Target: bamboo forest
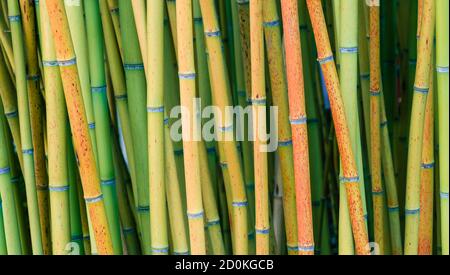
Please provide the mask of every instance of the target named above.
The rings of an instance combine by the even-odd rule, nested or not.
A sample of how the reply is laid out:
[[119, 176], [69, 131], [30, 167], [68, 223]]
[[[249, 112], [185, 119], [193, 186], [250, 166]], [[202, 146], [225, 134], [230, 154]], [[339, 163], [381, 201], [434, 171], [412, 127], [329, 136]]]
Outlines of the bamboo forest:
[[449, 0], [0, 0], [0, 255], [449, 255]]

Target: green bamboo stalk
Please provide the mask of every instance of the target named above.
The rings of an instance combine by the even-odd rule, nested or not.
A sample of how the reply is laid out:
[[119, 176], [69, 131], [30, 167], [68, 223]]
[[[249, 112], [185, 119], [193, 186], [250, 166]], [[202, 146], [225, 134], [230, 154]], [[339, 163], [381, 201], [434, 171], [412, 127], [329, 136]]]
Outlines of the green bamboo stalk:
[[163, 0], [155, 0], [147, 3], [147, 43], [148, 47], [147, 51], [148, 61], [147, 108], [148, 134], [149, 170], [150, 184], [150, 198], [151, 216], [150, 220], [152, 236], [151, 242], [153, 254], [168, 254], [168, 236], [166, 212], [167, 212], [165, 191], [164, 146], [164, 85], [164, 4]]
[[67, 143], [67, 116], [64, 95], [59, 69], [54, 66], [49, 66], [50, 62], [56, 60], [54, 45], [51, 36], [51, 32], [47, 9], [45, 3], [41, 3], [40, 8], [40, 13], [42, 44], [42, 57], [44, 65], [44, 82], [47, 98], [46, 102], [47, 118], [48, 148], [48, 156], [49, 174], [50, 208], [52, 236], [52, 254], [61, 255], [67, 254], [66, 246], [71, 240], [70, 213], [68, 172]]
[[[14, 71], [14, 57], [13, 53], [11, 37], [7, 31], [8, 27], [3, 19], [1, 19], [0, 22], [0, 30], [1, 30], [0, 34], [0, 38], [1, 46], [3, 49], [7, 58], [9, 64], [11, 67], [13, 73]], [[5, 3], [7, 2], [3, 2], [1, 3]], [[3, 11], [6, 12], [6, 11], [7, 10]]]
[[[13, 184], [11, 180], [11, 177], [7, 145], [8, 140], [6, 138], [7, 125], [3, 115], [4, 110], [2, 101], [0, 98], [0, 174], [0, 195], [1, 199], [0, 203], [4, 209], [0, 209], [0, 216], [2, 216], [2, 223], [0, 233], [0, 238], [4, 238], [4, 242], [5, 251], [10, 255], [18, 255], [22, 254], [21, 247], [19, 225], [15, 206]], [[0, 239], [0, 254], [6, 254], [1, 252], [2, 242]]]
[[230, 110], [225, 110], [226, 106], [231, 106], [231, 98], [229, 78], [228, 78], [224, 54], [221, 49], [222, 43], [217, 15], [215, 6], [213, 0], [199, 0], [204, 22], [204, 28], [209, 56], [210, 76], [212, 81], [213, 102], [220, 110], [225, 117], [224, 121], [216, 120], [219, 137], [219, 146], [223, 146], [224, 158], [228, 164], [232, 199], [231, 203], [232, 207], [232, 230], [234, 237], [234, 254], [241, 255], [248, 254], [248, 242], [247, 209], [248, 202], [246, 197], [244, 180], [237, 147], [233, 137], [234, 136], [232, 116], [225, 113]]
[[449, 40], [448, 19], [449, 21], [448, 11], [449, 1], [436, 0], [436, 55], [436, 62], [438, 75], [437, 82], [438, 103], [439, 131], [439, 150], [440, 176], [439, 180], [440, 184], [440, 197], [441, 203], [440, 207], [441, 215], [441, 232], [442, 254], [449, 255], [449, 188], [448, 184], [449, 180], [449, 172], [446, 168], [449, 163], [449, 157], [447, 153], [449, 149], [449, 127], [448, 123], [449, 117], [449, 78], [448, 74], [449, 58], [448, 54]]
[[24, 166], [24, 176], [27, 195], [28, 214], [29, 216], [33, 254], [43, 254], [43, 246], [41, 236], [41, 228], [39, 214], [38, 201], [36, 189], [36, 184], [34, 168], [33, 149], [31, 127], [29, 115], [28, 99], [28, 95], [26, 83], [25, 56], [25, 50], [23, 44], [23, 34], [20, 13], [18, 3], [13, 0], [8, 0], [8, 12], [11, 25], [11, 31], [13, 44], [15, 65], [16, 69], [16, 75], [18, 106], [21, 138], [22, 142], [22, 150]]
[[113, 143], [113, 156], [117, 186], [117, 190], [119, 210], [122, 228], [122, 233], [125, 240], [126, 248], [127, 255], [140, 255], [139, 239], [138, 238], [136, 224], [133, 218], [133, 214], [131, 210], [134, 205], [130, 204], [127, 197], [127, 193], [126, 184], [130, 179], [127, 173], [125, 163], [122, 156], [120, 152], [120, 147], [118, 137], [114, 134]]
[[106, 212], [113, 244], [114, 254], [122, 254], [123, 252], [120, 234], [120, 223], [117, 199], [117, 194], [115, 182], [114, 168], [112, 156], [112, 148], [111, 133], [106, 91], [106, 77], [104, 63], [104, 45], [99, 5], [99, 1], [87, 1], [84, 6], [88, 39], [89, 59], [92, 98], [94, 110], [94, 116], [96, 123], [95, 132], [97, 140], [102, 142], [97, 143], [97, 151], [99, 166], [99, 173], [102, 191], [104, 195]]
[[[357, 54], [358, 46], [358, 15], [359, 11], [357, 1], [351, 0], [341, 0], [340, 6], [339, 47], [341, 67], [340, 76], [341, 88], [343, 92], [343, 99], [350, 132], [353, 150], [355, 153], [359, 175], [364, 175], [362, 159], [362, 154], [358, 108], [357, 84], [358, 80]], [[360, 181], [360, 190], [363, 201], [363, 209], [365, 216], [367, 212], [365, 198], [365, 193], [364, 176]]]
[[126, 153], [132, 181], [133, 196], [135, 196], [135, 201], [137, 195], [135, 163], [132, 136], [128, 107], [126, 86], [124, 70], [120, 54], [120, 50], [118, 47], [117, 40], [114, 33], [112, 17], [108, 11], [106, 0], [100, 0], [100, 9], [105, 40], [105, 46], [107, 59], [112, 80], [112, 87], [114, 92], [115, 104], [120, 122], [121, 130], [125, 145], [125, 149]]
[[148, 153], [146, 98], [146, 82], [142, 56], [140, 51], [137, 33], [133, 17], [132, 8], [130, 0], [119, 1], [120, 19], [124, 51], [124, 63], [127, 91], [134, 91], [128, 94], [128, 104], [131, 127], [131, 131], [133, 138], [133, 146], [134, 152], [137, 189], [137, 208], [142, 236], [142, 244], [143, 254], [151, 254], [150, 223], [149, 192]]
[[413, 254], [417, 254], [418, 246], [419, 215], [420, 211], [420, 174], [425, 110], [430, 79], [429, 73], [433, 43], [435, 20], [435, 5], [434, 1], [428, 0], [424, 0], [420, 37], [418, 49], [418, 57], [412, 109], [412, 118], [410, 128], [407, 173], [406, 200], [405, 215], [406, 215], [405, 246], [405, 254], [409, 255]]

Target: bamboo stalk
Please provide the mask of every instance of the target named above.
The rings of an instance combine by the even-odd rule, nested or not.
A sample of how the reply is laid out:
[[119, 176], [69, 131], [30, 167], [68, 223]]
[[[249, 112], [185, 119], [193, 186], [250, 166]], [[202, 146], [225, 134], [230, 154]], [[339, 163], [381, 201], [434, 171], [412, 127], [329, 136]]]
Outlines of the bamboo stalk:
[[315, 36], [319, 59], [321, 65], [329, 96], [334, 120], [336, 127], [336, 133], [339, 149], [341, 156], [345, 186], [347, 191], [347, 195], [356, 249], [356, 254], [369, 254], [367, 230], [364, 222], [362, 202], [359, 186], [359, 178], [353, 152], [351, 145], [348, 126], [343, 108], [343, 104], [338, 83], [336, 70], [332, 55], [321, 4], [319, 0], [307, 0], [307, 4]]
[[248, 254], [248, 243], [247, 210], [248, 202], [246, 197], [244, 181], [236, 144], [233, 140], [233, 132], [232, 116], [226, 113], [225, 107], [231, 105], [231, 97], [229, 80], [227, 72], [224, 54], [221, 49], [222, 41], [220, 35], [220, 30], [214, 4], [212, 0], [200, 0], [200, 5], [203, 17], [207, 48], [209, 54], [210, 74], [211, 79], [214, 105], [217, 106], [225, 117], [222, 121], [216, 121], [220, 136], [219, 146], [223, 146], [224, 158], [228, 164], [232, 199], [232, 233], [234, 236], [234, 254], [241, 255]]
[[307, 120], [302, 60], [302, 56], [298, 14], [298, 6], [296, 1], [292, 1], [282, 0], [282, 7], [285, 45], [286, 53], [286, 64], [289, 99], [290, 120], [292, 132], [292, 138], [294, 157], [294, 166], [296, 198], [297, 214], [299, 254], [310, 255], [314, 255], [314, 240], [312, 222], [312, 212], [310, 182], [309, 156], [308, 139]]
[[[425, 112], [422, 152], [421, 176], [420, 199], [420, 209], [418, 247], [418, 255], [431, 255], [433, 247], [433, 226], [434, 204], [434, 168], [435, 164], [434, 159], [434, 96], [434, 70], [430, 69], [429, 93], [428, 94]], [[435, 67], [433, 62], [430, 65], [431, 68]]]
[[263, 1], [258, 0], [250, 1], [250, 41], [252, 69], [252, 95], [253, 131], [255, 138], [253, 145], [255, 180], [255, 210], [256, 218], [255, 222], [256, 240], [256, 255], [269, 255], [269, 239], [270, 223], [269, 225], [268, 179], [267, 154], [264, 148], [267, 145], [262, 136], [266, 133], [266, 109], [265, 66], [263, 16]]
[[375, 241], [379, 246], [380, 254], [385, 254], [385, 243], [386, 233], [384, 230], [384, 224], [383, 213], [385, 208], [384, 195], [384, 189], [382, 184], [381, 171], [381, 136], [380, 132], [381, 118], [380, 112], [381, 82], [380, 53], [380, 7], [372, 2], [370, 9], [370, 45], [369, 49], [370, 69], [370, 137], [370, 144], [371, 152], [370, 161], [372, 185], [372, 190], [374, 213], [374, 221]]
[[97, 247], [100, 254], [113, 254], [113, 249], [112, 242], [107, 220], [103, 196], [101, 192], [97, 169], [91, 143], [89, 141], [88, 125], [84, 109], [80, 83], [73, 45], [70, 35], [69, 26], [62, 0], [47, 0], [46, 2], [49, 14], [50, 23], [55, 43], [56, 55], [60, 69], [69, 116], [71, 123], [71, 127], [74, 138], [74, 145], [80, 165], [80, 171], [83, 187], [84, 195], [93, 227], [94, 235]]
[[43, 247], [39, 214], [38, 200], [37, 196], [33, 152], [33, 148], [31, 126], [29, 115], [28, 96], [26, 81], [25, 58], [25, 51], [23, 43], [23, 34], [19, 6], [17, 2], [13, 0], [8, 0], [8, 12], [10, 21], [16, 71], [16, 76], [18, 105], [20, 129], [22, 144], [22, 150], [24, 166], [24, 176], [27, 195], [28, 214], [30, 221], [30, 226], [33, 254], [43, 254]]
[[113, 244], [114, 254], [122, 254], [123, 252], [120, 234], [120, 223], [117, 199], [117, 195], [115, 178], [113, 160], [110, 122], [106, 91], [106, 77], [104, 63], [104, 44], [101, 26], [100, 8], [98, 1], [89, 1], [84, 4], [87, 32], [88, 38], [89, 60], [92, 99], [94, 110], [94, 116], [96, 123], [95, 132], [97, 140], [100, 141], [97, 145], [98, 166], [102, 193], [104, 194], [105, 206], [109, 228]]
[[412, 110], [412, 116], [415, 118], [411, 120], [409, 140], [409, 146], [407, 170], [406, 201], [405, 213], [406, 217], [405, 244], [405, 254], [409, 255], [413, 254], [417, 254], [418, 246], [419, 217], [420, 209], [420, 173], [425, 113], [426, 103], [429, 90], [430, 76], [429, 72], [430, 68], [433, 36], [435, 23], [435, 5], [434, 1], [428, 0], [424, 0], [423, 11], [418, 50], [418, 55]]
[[449, 255], [449, 201], [448, 197], [449, 191], [449, 170], [444, 168], [449, 165], [449, 155], [446, 153], [449, 149], [449, 139], [448, 135], [449, 131], [449, 97], [449, 81], [448, 70], [449, 60], [448, 53], [449, 37], [448, 22], [449, 18], [448, 13], [448, 1], [436, 0], [436, 52], [437, 78], [438, 107], [439, 127], [439, 162], [441, 167], [439, 179], [440, 185], [440, 197], [441, 203], [440, 207], [441, 215], [441, 232], [442, 254]]
[[52, 250], [53, 254], [60, 255], [67, 254], [66, 245], [71, 241], [70, 212], [69, 195], [67, 145], [67, 121], [66, 108], [63, 89], [58, 67], [45, 65], [56, 59], [54, 45], [51, 36], [51, 32], [47, 9], [45, 3], [41, 3], [40, 8], [40, 15], [42, 42], [42, 57], [44, 65], [44, 84], [47, 97], [46, 103], [47, 117], [48, 149], [48, 155], [49, 175], [50, 207], [52, 238]]
[[196, 112], [193, 100], [196, 93], [196, 85], [195, 81], [196, 77], [194, 59], [193, 39], [192, 0], [178, 0], [176, 4], [178, 45], [177, 46], [179, 62], [180, 94], [181, 104], [188, 113], [182, 115], [183, 141], [187, 204], [187, 209], [189, 222], [191, 254], [196, 255], [201, 255], [206, 253], [205, 239], [203, 217], [203, 209], [201, 193], [200, 165], [198, 156], [199, 144], [194, 140], [199, 130], [198, 121], [194, 115]]
[[40, 79], [38, 63], [36, 31], [37, 29], [35, 22], [36, 15], [35, 12], [35, 6], [30, 1], [20, 1], [20, 6], [22, 17], [22, 25], [24, 36], [24, 43], [27, 68], [27, 76], [28, 98], [30, 114], [31, 130], [33, 146], [33, 152], [35, 176], [39, 210], [41, 227], [41, 236], [43, 248], [43, 253], [47, 255], [51, 254], [50, 230], [49, 209], [49, 199], [48, 180], [45, 159], [43, 132], [43, 122], [42, 117], [44, 110], [44, 103], [39, 90], [40, 84], [39, 79]]
[[0, 195], [1, 199], [0, 203], [3, 209], [0, 209], [2, 222], [0, 236], [0, 238], [4, 238], [3, 246], [5, 247], [4, 251], [1, 251], [2, 241], [0, 240], [0, 254], [5, 254], [6, 250], [9, 255], [18, 255], [22, 254], [19, 227], [15, 205], [14, 198], [13, 184], [11, 180], [10, 166], [9, 162], [8, 151], [6, 147], [8, 142], [6, 134], [6, 122], [2, 113], [4, 112], [2, 100], [0, 98]]
[[144, 65], [144, 69], [148, 77], [148, 71], [147, 42], [147, 38], [146, 9], [146, 1], [142, 0], [132, 0], [131, 2], [133, 11], [136, 28], [141, 52]]
[[278, 119], [279, 123], [278, 132], [278, 140], [279, 138], [278, 150], [283, 188], [283, 192], [284, 218], [287, 242], [288, 254], [297, 254], [298, 240], [297, 242], [298, 229], [296, 210], [295, 193], [294, 164], [291, 126], [289, 122], [288, 88], [285, 78], [285, 74], [283, 66], [282, 47], [281, 30], [281, 26], [275, 1], [266, 1], [264, 7], [264, 21], [266, 42], [268, 54], [268, 62], [271, 79], [271, 90], [274, 106], [278, 106]]
[[152, 209], [150, 220], [152, 236], [151, 242], [153, 254], [168, 254], [168, 237], [166, 211], [166, 202], [164, 158], [164, 89], [163, 85], [164, 81], [164, 38], [163, 34], [164, 28], [164, 4], [163, 0], [156, 0], [147, 3], [147, 35], [148, 77], [147, 93], [148, 131], [149, 172], [150, 182], [150, 208]]
[[131, 176], [132, 182], [133, 195], [137, 197], [136, 177], [134, 153], [128, 105], [127, 101], [128, 97], [126, 86], [124, 70], [120, 54], [120, 50], [117, 44], [117, 40], [114, 35], [113, 24], [110, 13], [108, 12], [106, 0], [103, 0], [99, 2], [100, 4], [100, 8], [103, 28], [103, 32], [105, 39], [105, 46], [107, 59], [112, 80], [112, 87], [114, 92], [115, 104], [120, 123], [122, 135], [124, 140], [126, 153]]
[[137, 194], [137, 209], [142, 236], [142, 244], [143, 254], [150, 255], [151, 253], [149, 190], [148, 157], [148, 152], [146, 100], [146, 82], [143, 61], [140, 50], [135, 25], [133, 18], [132, 8], [130, 0], [123, 0], [119, 2], [119, 8], [121, 12], [120, 21], [124, 51], [124, 63], [127, 91], [134, 91], [128, 94], [128, 107], [131, 125], [131, 131], [133, 139], [133, 144], [135, 163]]

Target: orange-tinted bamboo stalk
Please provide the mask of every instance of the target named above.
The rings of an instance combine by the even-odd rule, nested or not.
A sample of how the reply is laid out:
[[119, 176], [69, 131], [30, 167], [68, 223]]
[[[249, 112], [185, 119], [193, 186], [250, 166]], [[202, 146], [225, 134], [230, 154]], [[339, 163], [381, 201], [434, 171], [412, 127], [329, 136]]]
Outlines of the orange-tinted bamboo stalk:
[[314, 240], [312, 222], [311, 189], [310, 184], [309, 153], [308, 143], [307, 116], [305, 102], [305, 96], [300, 36], [298, 10], [298, 4], [297, 0], [282, 0], [282, 9], [286, 55], [286, 65], [290, 112], [290, 119], [292, 131], [292, 137], [294, 156], [294, 169], [296, 193], [297, 218], [298, 230], [298, 244], [299, 254], [303, 254], [310, 255], [314, 254]]
[[66, 101], [69, 115], [75, 150], [78, 157], [79, 163], [80, 174], [82, 181], [84, 195], [91, 220], [96, 244], [99, 254], [113, 254], [112, 242], [108, 226], [103, 198], [100, 187], [99, 176], [93, 151], [89, 136], [88, 127], [81, 91], [80, 83], [73, 45], [71, 38], [63, 0], [46, 0], [46, 2], [49, 14], [51, 27], [55, 43], [56, 54], [61, 73]]
[[352, 229], [355, 242], [356, 253], [360, 255], [369, 255], [368, 236], [365, 224], [361, 196], [359, 188], [359, 177], [353, 151], [351, 145], [349, 131], [344, 110], [344, 107], [341, 95], [339, 81], [335, 64], [331, 49], [327, 28], [322, 8], [322, 4], [320, 0], [307, 0], [307, 4], [313, 28], [318, 55], [329, 97], [339, 150], [341, 159], [343, 174], [343, 180], [347, 193], [349, 207], [352, 225]]
[[370, 29], [369, 33], [370, 39], [369, 57], [370, 61], [370, 137], [370, 161], [372, 184], [372, 190], [374, 214], [374, 222], [375, 242], [379, 245], [380, 253], [384, 254], [385, 250], [384, 248], [385, 240], [384, 223], [383, 214], [385, 206], [384, 201], [384, 193], [381, 175], [381, 134], [380, 130], [381, 120], [380, 112], [381, 84], [380, 49], [380, 7], [376, 5], [370, 5]]

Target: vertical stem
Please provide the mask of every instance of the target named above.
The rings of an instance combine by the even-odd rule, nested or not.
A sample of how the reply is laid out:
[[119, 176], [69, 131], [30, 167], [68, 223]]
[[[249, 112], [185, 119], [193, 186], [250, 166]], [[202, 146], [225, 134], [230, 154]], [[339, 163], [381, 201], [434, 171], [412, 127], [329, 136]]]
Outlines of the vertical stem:
[[92, 222], [94, 235], [97, 247], [100, 254], [113, 254], [113, 249], [112, 242], [107, 220], [105, 208], [101, 191], [99, 178], [92, 147], [89, 137], [88, 128], [81, 91], [80, 81], [76, 64], [75, 54], [70, 34], [68, 21], [65, 12], [64, 4], [62, 0], [46, 0], [55, 45], [57, 61], [60, 69], [68, 111], [71, 124], [72, 133], [74, 137], [74, 145], [80, 165], [80, 173], [82, 181], [85, 200], [88, 205], [89, 215]]
[[341, 156], [343, 172], [343, 180], [347, 193], [347, 197], [356, 249], [357, 254], [369, 254], [367, 229], [365, 225], [362, 202], [359, 186], [360, 181], [354, 156], [351, 144], [348, 126], [344, 111], [343, 105], [337, 73], [331, 50], [321, 3], [319, 0], [307, 0], [308, 8], [315, 36], [319, 59], [323, 73], [330, 101], [332, 112], [334, 122], [336, 126], [336, 135]]
[[421, 158], [422, 153], [423, 137], [426, 103], [430, 85], [430, 67], [433, 43], [435, 20], [435, 1], [429, 0], [424, 0], [423, 7], [423, 11], [418, 50], [418, 56], [412, 108], [412, 116], [410, 128], [408, 160], [407, 169], [406, 203], [405, 212], [406, 217], [405, 242], [405, 254], [409, 255], [418, 253], [418, 238], [419, 226], [420, 200]]

